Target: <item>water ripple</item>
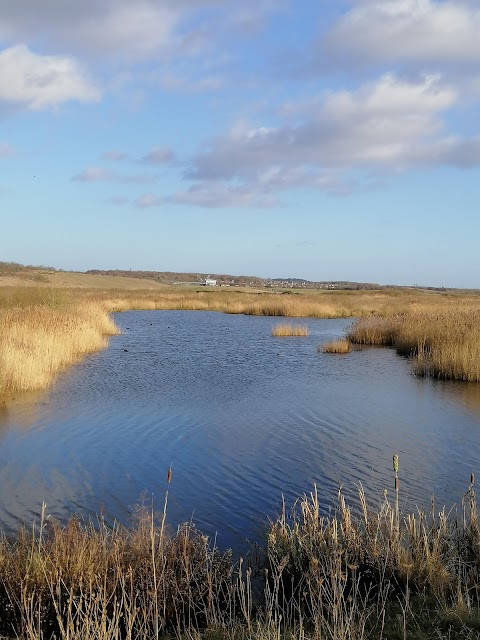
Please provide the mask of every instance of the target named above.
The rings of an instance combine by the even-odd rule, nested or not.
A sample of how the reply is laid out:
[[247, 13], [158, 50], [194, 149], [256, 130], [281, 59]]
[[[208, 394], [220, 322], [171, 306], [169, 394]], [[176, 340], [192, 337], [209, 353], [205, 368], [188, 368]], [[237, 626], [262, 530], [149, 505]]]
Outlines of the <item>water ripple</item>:
[[199, 312], [166, 312], [129, 312], [115, 316], [123, 331], [105, 351], [90, 356], [64, 374], [50, 393], [21, 402], [0, 413], [0, 522], [8, 530], [38, 517], [44, 499], [49, 513], [61, 519], [76, 511], [88, 519], [103, 510], [109, 523], [115, 518], [127, 522], [140, 499], [162, 511], [168, 467], [173, 463], [173, 477], [169, 498], [169, 522], [174, 524], [194, 518], [198, 526], [212, 535], [219, 531], [219, 543], [241, 548], [245, 540], [257, 537], [268, 516], [279, 511], [282, 493], [290, 503], [317, 483], [325, 511], [334, 500], [340, 483], [349, 495], [355, 495], [355, 483], [363, 482], [370, 500], [375, 505], [392, 486], [391, 458], [395, 450], [400, 454], [401, 499], [403, 506], [428, 505], [433, 492], [438, 504], [457, 502], [465, 490], [471, 469], [480, 469], [480, 386], [413, 378], [407, 361], [388, 349], [367, 349], [339, 357], [316, 352], [316, 344], [340, 336], [351, 320], [307, 320], [310, 337], [298, 339], [271, 338], [272, 319]]

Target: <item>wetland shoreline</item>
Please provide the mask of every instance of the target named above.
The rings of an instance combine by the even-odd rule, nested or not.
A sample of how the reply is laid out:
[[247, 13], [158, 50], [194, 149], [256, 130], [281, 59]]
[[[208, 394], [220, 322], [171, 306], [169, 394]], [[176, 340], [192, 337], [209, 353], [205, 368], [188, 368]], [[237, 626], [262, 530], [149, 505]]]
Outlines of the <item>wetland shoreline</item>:
[[106, 347], [110, 336], [119, 332], [110, 314], [130, 310], [198, 310], [250, 315], [297, 318], [359, 318], [358, 322], [349, 334], [350, 341], [362, 344], [393, 346], [399, 353], [412, 358], [415, 374], [451, 379], [480, 382], [480, 297], [476, 295], [426, 294], [412, 291], [402, 292], [396, 290], [299, 293], [275, 293], [267, 292], [186, 290], [172, 287], [159, 291], [134, 291], [67, 289], [50, 289], [43, 287], [1, 287], [0, 292], [0, 395], [5, 403], [8, 394], [48, 387], [62, 369], [88, 354]]

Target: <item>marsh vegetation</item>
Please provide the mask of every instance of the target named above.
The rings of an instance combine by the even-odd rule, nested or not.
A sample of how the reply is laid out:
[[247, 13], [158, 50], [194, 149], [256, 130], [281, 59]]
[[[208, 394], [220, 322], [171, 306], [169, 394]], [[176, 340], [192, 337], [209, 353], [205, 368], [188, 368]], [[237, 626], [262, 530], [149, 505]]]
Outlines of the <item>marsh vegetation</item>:
[[300, 337], [309, 335], [308, 327], [306, 325], [302, 325], [291, 323], [280, 323], [272, 326], [272, 336], [277, 337]]
[[469, 304], [459, 300], [455, 305], [434, 303], [428, 306], [417, 307], [406, 313], [359, 319], [349, 332], [348, 337], [351, 341], [360, 344], [391, 346], [401, 355], [409, 356], [412, 360], [414, 374], [449, 379], [480, 382], [480, 309], [477, 304]]
[[324, 343], [323, 345], [317, 345], [317, 351], [322, 351], [323, 353], [344, 354], [348, 353], [352, 350], [350, 340], [346, 339], [340, 339]]
[[2, 637], [38, 640], [57, 638], [73, 640], [144, 639], [163, 637], [251, 639], [299, 638], [324, 638], [328, 640], [368, 640], [375, 638], [423, 640], [427, 638], [461, 640], [478, 638], [480, 630], [479, 596], [480, 592], [480, 534], [473, 480], [457, 511], [423, 511], [401, 514], [397, 499], [392, 503], [386, 495], [376, 509], [369, 509], [362, 486], [358, 487], [358, 502], [353, 511], [339, 488], [337, 505], [329, 512], [322, 508], [316, 487], [287, 510], [285, 503], [278, 516], [269, 522], [264, 543], [249, 559], [233, 560], [231, 552], [221, 551], [190, 522], [170, 532], [165, 526], [167, 496], [158, 517], [151, 506], [139, 508], [132, 527], [107, 527], [100, 516], [97, 522], [85, 524], [73, 517], [64, 527], [43, 517], [37, 527], [0, 540], [0, 631]]
[[[83, 355], [105, 347], [109, 336], [118, 332], [109, 313], [130, 310], [197, 310], [263, 316], [301, 318], [359, 318], [347, 337], [352, 343], [392, 346], [401, 354], [410, 356], [414, 362], [415, 374], [480, 382], [480, 297], [473, 294], [434, 294], [430, 292], [403, 290], [364, 291], [277, 293], [240, 290], [202, 290], [168, 287], [153, 291], [49, 288], [48, 287], [0, 287], [0, 394], [31, 389], [45, 388], [65, 366], [78, 360]], [[297, 331], [297, 325], [288, 325]]]

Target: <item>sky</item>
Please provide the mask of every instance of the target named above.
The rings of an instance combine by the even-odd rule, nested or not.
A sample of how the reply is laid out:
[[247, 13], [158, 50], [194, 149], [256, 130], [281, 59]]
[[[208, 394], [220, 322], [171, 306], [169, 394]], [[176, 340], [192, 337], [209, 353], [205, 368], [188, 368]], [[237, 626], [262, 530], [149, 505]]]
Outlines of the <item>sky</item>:
[[115, 0], [0, 0], [0, 260], [77, 270], [114, 268], [215, 273], [457, 287], [480, 288], [480, 5], [478, 0]]

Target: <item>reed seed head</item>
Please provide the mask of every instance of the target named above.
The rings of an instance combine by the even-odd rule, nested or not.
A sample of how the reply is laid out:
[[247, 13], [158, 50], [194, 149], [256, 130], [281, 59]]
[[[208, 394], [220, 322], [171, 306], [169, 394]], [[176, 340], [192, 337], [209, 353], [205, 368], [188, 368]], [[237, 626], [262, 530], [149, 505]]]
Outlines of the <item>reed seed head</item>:
[[393, 457], [393, 469], [395, 473], [398, 473], [399, 467], [399, 458], [397, 454], [394, 454]]

